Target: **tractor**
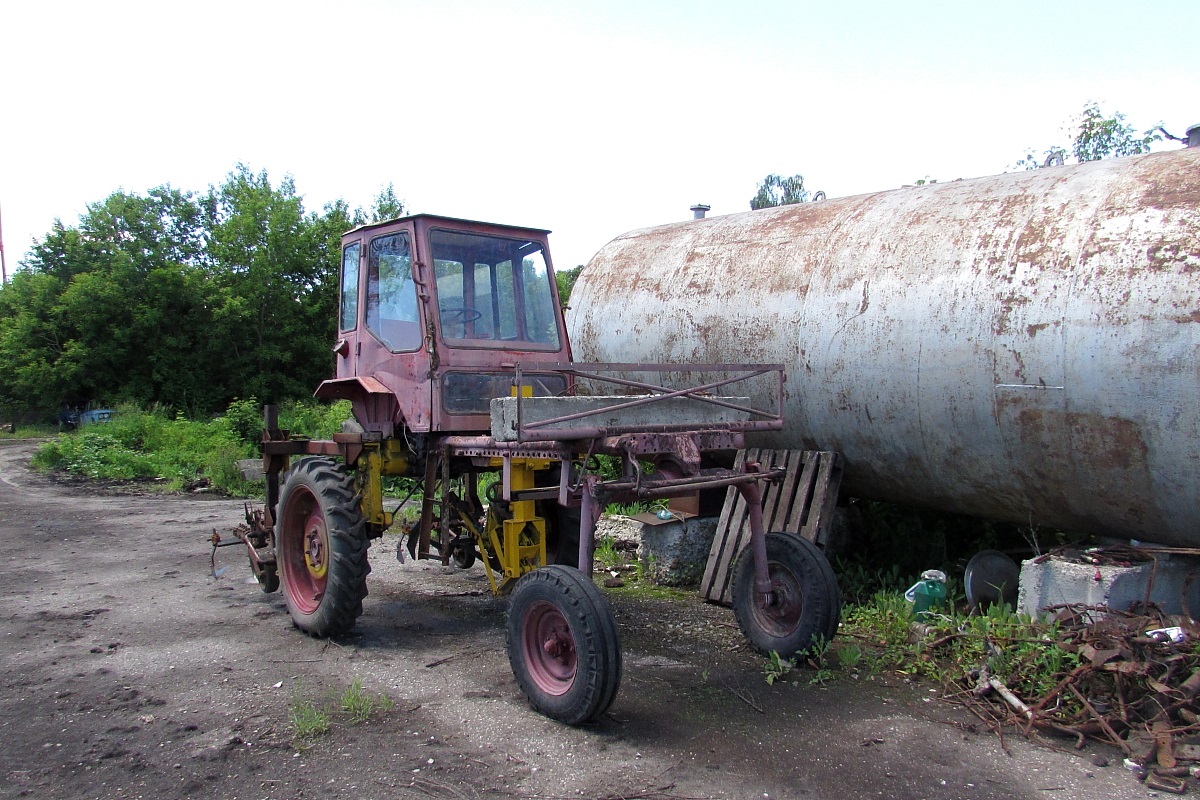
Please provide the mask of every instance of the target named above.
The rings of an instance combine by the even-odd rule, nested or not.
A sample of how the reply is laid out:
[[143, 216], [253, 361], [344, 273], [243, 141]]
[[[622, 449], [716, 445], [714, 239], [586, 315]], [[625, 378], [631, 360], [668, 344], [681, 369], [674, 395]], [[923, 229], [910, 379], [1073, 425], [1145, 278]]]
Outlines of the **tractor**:
[[[262, 446], [266, 499], [236, 531], [263, 591], [282, 591], [294, 627], [315, 637], [334, 637], [353, 629], [367, 595], [368, 549], [399, 516], [383, 492], [389, 476], [408, 477], [420, 497], [420, 519], [401, 524], [397, 554], [470, 568], [479, 559], [492, 592], [509, 597], [505, 645], [517, 683], [534, 710], [568, 724], [582, 724], [604, 714], [618, 693], [623, 659], [611, 606], [592, 578], [596, 523], [607, 504], [694, 495], [705, 490], [739, 491], [750, 509], [750, 556], [739, 557], [731, 580], [738, 624], [756, 650], [792, 655], [837, 630], [838, 592], [832, 571], [819, 549], [797, 535], [764, 532], [760, 508], [763, 481], [778, 480], [780, 473], [730, 459], [750, 432], [781, 429], [784, 376], [781, 365], [573, 363], [548, 246], [548, 231], [421, 214], [358, 227], [342, 236], [335, 374], [316, 389], [316, 398], [350, 401], [354, 415], [331, 440], [303, 439], [279, 429], [275, 408], [266, 407]], [[728, 392], [750, 385], [769, 388], [766, 404]]]

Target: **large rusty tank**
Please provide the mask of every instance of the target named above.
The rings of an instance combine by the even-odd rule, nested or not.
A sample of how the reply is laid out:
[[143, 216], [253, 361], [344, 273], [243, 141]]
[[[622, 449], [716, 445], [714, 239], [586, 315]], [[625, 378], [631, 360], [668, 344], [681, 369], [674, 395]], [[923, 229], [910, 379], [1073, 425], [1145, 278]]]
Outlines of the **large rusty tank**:
[[611, 241], [585, 266], [572, 295], [567, 324], [579, 361], [784, 362], [788, 372], [785, 396], [786, 428], [755, 446], [834, 449], [846, 456], [845, 490], [856, 495], [1023, 523], [1200, 548], [1200, 148], [1185, 150], [902, 189], [634, 230]]

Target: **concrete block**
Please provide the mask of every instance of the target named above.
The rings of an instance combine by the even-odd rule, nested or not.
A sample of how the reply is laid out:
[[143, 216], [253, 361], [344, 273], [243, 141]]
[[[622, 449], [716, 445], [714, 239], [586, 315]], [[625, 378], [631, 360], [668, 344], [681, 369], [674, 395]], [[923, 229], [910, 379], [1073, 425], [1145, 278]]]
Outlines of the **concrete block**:
[[692, 517], [683, 521], [675, 520], [661, 524], [644, 524], [642, 530], [642, 545], [639, 556], [652, 582], [660, 585], [673, 586], [685, 586], [698, 584], [703, 575], [716, 530], [718, 519], [713, 517]]
[[265, 475], [262, 459], [243, 459], [236, 462], [237, 467], [242, 474], [243, 480], [250, 481], [260, 481], [265, 479]]
[[640, 547], [642, 539], [642, 532], [643, 524], [627, 516], [619, 515], [603, 515], [597, 523], [594, 535], [596, 541], [606, 538], [610, 538], [618, 542], [630, 542], [636, 547]]
[[690, 517], [685, 520], [643, 522], [631, 517], [619, 516], [605, 516], [597, 523], [596, 540], [607, 537], [619, 542], [634, 543], [637, 549], [637, 556], [649, 581], [658, 585], [683, 586], [696, 584], [702, 578], [718, 522], [716, 517]]
[[[522, 417], [526, 424], [589, 411], [589, 416], [544, 427], [538, 430], [565, 431], [580, 428], [619, 428], [688, 424], [698, 426], [746, 421], [749, 414], [689, 398], [671, 398], [625, 409], [609, 410], [612, 406], [638, 399], [634, 397], [545, 397], [521, 398]], [[517, 398], [508, 397], [490, 400], [491, 436], [500, 442], [516, 440]], [[728, 397], [721, 400], [748, 407], [749, 397]]]
[[1123, 611], [1148, 599], [1168, 614], [1184, 614], [1196, 619], [1200, 609], [1200, 558], [1162, 555], [1158, 557], [1157, 568], [1152, 561], [1126, 567], [1081, 563], [1076, 559], [1054, 556], [1038, 564], [1033, 560], [1024, 561], [1021, 568], [1018, 598], [1018, 610], [1030, 615], [1044, 615], [1043, 610], [1049, 607], [1067, 604], [1083, 604]]

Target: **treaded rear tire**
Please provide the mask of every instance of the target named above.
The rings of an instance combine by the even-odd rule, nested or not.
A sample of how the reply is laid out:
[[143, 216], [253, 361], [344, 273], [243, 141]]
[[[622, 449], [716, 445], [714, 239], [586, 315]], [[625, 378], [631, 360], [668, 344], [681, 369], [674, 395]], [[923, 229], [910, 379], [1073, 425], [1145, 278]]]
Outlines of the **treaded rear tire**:
[[366, 578], [370, 571], [367, 555], [369, 540], [352, 480], [342, 464], [327, 458], [311, 457], [299, 460], [285, 477], [277, 508], [275, 533], [278, 569], [286, 605], [295, 626], [308, 634], [319, 637], [338, 636], [351, 630], [362, 611], [362, 601], [367, 595]]
[[588, 577], [571, 567], [553, 565], [529, 572], [518, 581], [512, 593], [506, 627], [507, 639], [506, 650], [518, 685], [534, 709], [547, 716], [570, 725], [576, 725], [596, 719], [608, 709], [617, 695], [622, 673], [622, 656], [612, 609], [604, 595]]
[[764, 655], [776, 652], [784, 658], [808, 651], [819, 637], [830, 642], [836, 633], [840, 616], [841, 598], [834, 573], [823, 553], [810, 541], [791, 533], [771, 532], [766, 535], [768, 567], [778, 606], [764, 607], [759, 605], [754, 591], [754, 564], [751, 550], [747, 547], [738, 558], [732, 585], [734, 611], [740, 629], [753, 648]]

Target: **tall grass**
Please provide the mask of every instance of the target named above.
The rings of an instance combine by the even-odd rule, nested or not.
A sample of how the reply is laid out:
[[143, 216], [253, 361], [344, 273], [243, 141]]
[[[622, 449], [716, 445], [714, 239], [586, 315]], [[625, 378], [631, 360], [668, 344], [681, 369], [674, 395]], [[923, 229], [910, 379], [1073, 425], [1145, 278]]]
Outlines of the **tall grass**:
[[[213, 419], [191, 420], [179, 414], [173, 416], [161, 409], [146, 410], [130, 406], [119, 407], [111, 420], [59, 436], [39, 448], [32, 459], [35, 468], [65, 472], [93, 479], [152, 481], [169, 491], [203, 485], [225, 494], [242, 495], [257, 494], [259, 489], [243, 480], [235, 461], [258, 457], [262, 423], [256, 399], [234, 401], [226, 414]], [[344, 402], [328, 405], [309, 402], [291, 404], [280, 409], [280, 425], [296, 434], [328, 439], [350, 414], [349, 404]]]

